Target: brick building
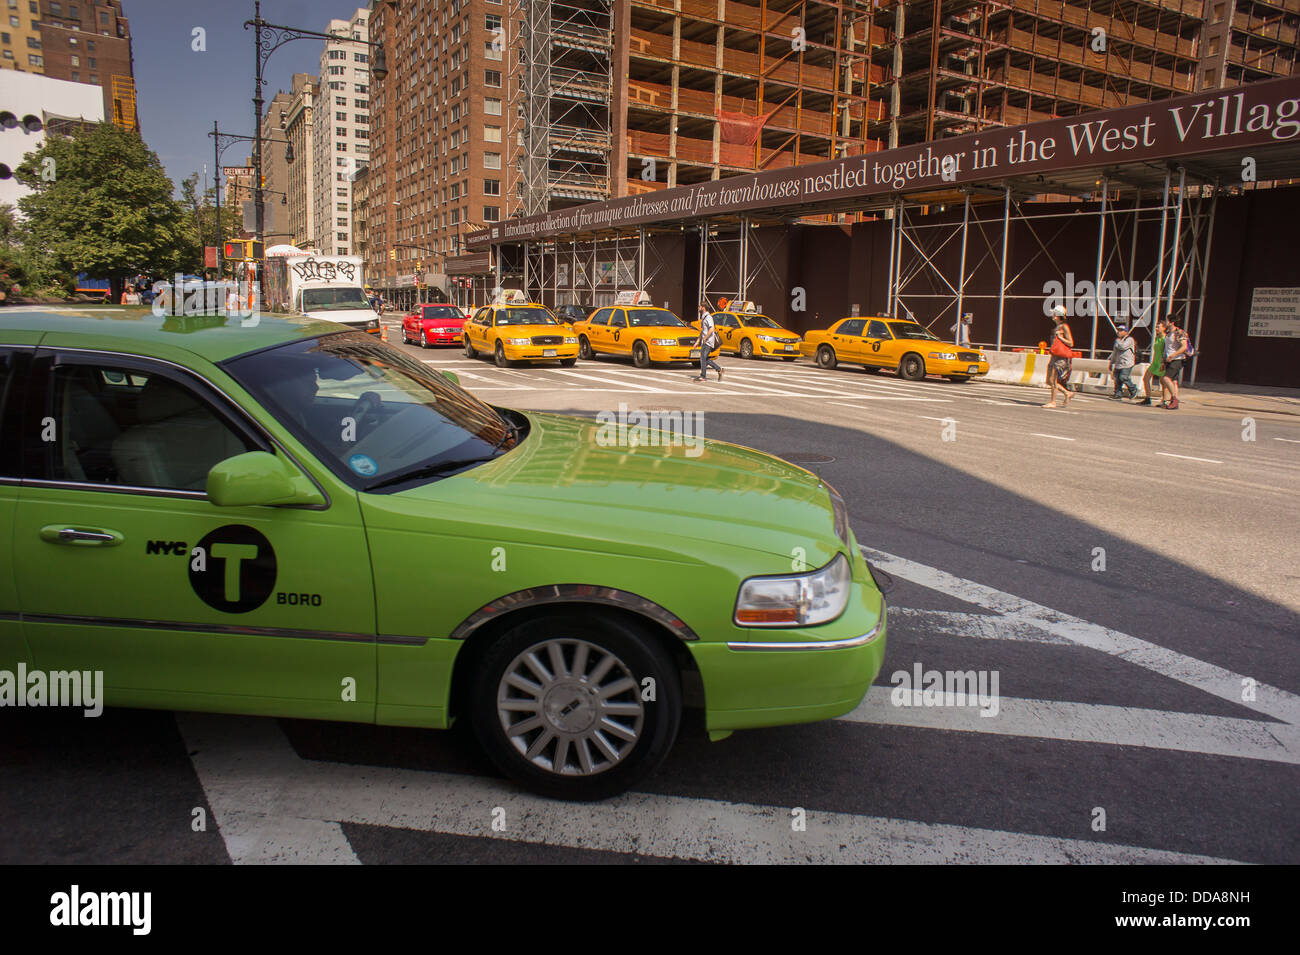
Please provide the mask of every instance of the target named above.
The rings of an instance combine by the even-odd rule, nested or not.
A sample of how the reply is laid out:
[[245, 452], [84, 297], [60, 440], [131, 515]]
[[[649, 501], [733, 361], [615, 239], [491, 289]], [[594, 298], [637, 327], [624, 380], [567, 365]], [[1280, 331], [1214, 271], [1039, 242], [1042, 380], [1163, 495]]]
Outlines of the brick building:
[[319, 78], [307, 73], [298, 73], [293, 76], [287, 112], [285, 135], [294, 152], [295, 161], [287, 166], [285, 182], [288, 195], [286, 228], [293, 244], [302, 248], [315, 248], [315, 200], [316, 186], [314, 172], [314, 110], [319, 88]]
[[[102, 87], [106, 119], [128, 129], [139, 130], [134, 83], [131, 38], [128, 21], [123, 13], [121, 0], [40, 0], [39, 40], [43, 74], [59, 79], [96, 85]], [[30, 0], [20, 0], [20, 4], [30, 5]]]

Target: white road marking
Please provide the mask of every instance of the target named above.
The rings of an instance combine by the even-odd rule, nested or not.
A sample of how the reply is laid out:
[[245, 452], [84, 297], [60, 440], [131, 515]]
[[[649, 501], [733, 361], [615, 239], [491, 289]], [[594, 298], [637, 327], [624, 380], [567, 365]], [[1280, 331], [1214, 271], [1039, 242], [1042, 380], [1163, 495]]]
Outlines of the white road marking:
[[[606, 384], [615, 384], [634, 391], [643, 393], [662, 392], [663, 389], [654, 386], [636, 382], [627, 381], [620, 378], [612, 378], [583, 372], [555, 369], [555, 374], [586, 381], [600, 382]], [[564, 383], [556, 382], [557, 387]]]
[[1274, 437], [1273, 440], [1283, 442], [1300, 444], [1300, 440], [1284, 438], [1280, 437]]
[[1028, 433], [1032, 436], [1035, 436], [1066, 441], [1075, 441], [1075, 438], [1042, 433]]
[[873, 686], [864, 701], [852, 712], [838, 719], [843, 721], [1005, 735], [1063, 741], [1118, 745], [1300, 764], [1300, 733], [1295, 726], [1253, 720], [1118, 706], [1000, 697], [996, 716], [982, 716], [976, 699], [966, 706], [894, 706], [891, 701], [892, 686]]
[[1199, 457], [1195, 457], [1165, 452], [1154, 452], [1158, 455], [1207, 463], [1222, 464], [1222, 460], [1208, 459]]
[[1017, 621], [1010, 621], [1002, 615], [931, 610], [892, 606], [888, 607], [888, 617], [891, 624], [899, 619], [903, 619], [928, 633], [977, 638], [1063, 645], [1073, 645], [1070, 640], [1045, 631], [1034, 625]]
[[[1108, 654], [1204, 692], [1295, 726], [1300, 725], [1300, 696], [1220, 667], [1124, 633], [1074, 617], [1033, 602], [907, 559], [862, 546], [863, 555], [890, 574], [1000, 614], [1010, 623], [1033, 625], [1082, 646]], [[1256, 697], [1251, 700], [1241, 699], [1249, 678]]]
[[[735, 864], [764, 863], [934, 864], [943, 863], [1057, 864], [1066, 863], [1224, 863], [1232, 860], [1082, 839], [1072, 839], [814, 810], [807, 811], [807, 831], [792, 831], [790, 808], [632, 792], [600, 803], [566, 803], [529, 795], [500, 780], [452, 774], [302, 760], [294, 753], [274, 720], [179, 713], [177, 717], [198, 776], [234, 861], [328, 861], [338, 846], [317, 848], [310, 839], [348, 823], [602, 851]], [[493, 810], [504, 809], [505, 831], [492, 831]]]

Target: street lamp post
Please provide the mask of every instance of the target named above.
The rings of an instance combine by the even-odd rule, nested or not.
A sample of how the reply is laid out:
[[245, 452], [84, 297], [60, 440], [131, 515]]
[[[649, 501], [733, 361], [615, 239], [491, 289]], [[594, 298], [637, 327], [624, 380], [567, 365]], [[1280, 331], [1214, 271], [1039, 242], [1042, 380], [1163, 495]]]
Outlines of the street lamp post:
[[279, 47], [292, 40], [308, 38], [360, 43], [376, 50], [369, 74], [380, 81], [387, 75], [386, 60], [382, 45], [368, 40], [269, 23], [262, 18], [260, 12], [260, 0], [255, 1], [255, 18], [244, 22], [244, 29], [253, 28], [255, 40], [254, 141], [254, 157], [255, 175], [254, 194], [256, 238], [263, 241], [264, 215], [264, 198], [261, 184], [262, 170], [262, 139], [261, 135], [263, 70], [268, 59]]

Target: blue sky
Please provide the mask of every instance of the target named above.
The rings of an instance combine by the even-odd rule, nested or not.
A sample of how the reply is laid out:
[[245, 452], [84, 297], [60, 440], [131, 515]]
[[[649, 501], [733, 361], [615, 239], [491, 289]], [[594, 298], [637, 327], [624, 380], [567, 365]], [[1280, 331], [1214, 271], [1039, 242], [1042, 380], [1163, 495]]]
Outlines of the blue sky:
[[[253, 0], [235, 0], [229, 3], [188, 0], [123, 0], [123, 8], [131, 26], [138, 111], [144, 140], [158, 155], [175, 184], [194, 171], [201, 173], [206, 162], [210, 186], [213, 160], [212, 140], [208, 135], [215, 119], [223, 132], [253, 133], [253, 31], [243, 29], [243, 21], [254, 16]], [[357, 8], [369, 5], [358, 0], [263, 0], [261, 13], [265, 21], [323, 32], [331, 18], [348, 19]], [[301, 39], [285, 44], [272, 55], [266, 66], [263, 97], [268, 102], [279, 89], [289, 90], [293, 72], [318, 72], [323, 40]], [[252, 152], [242, 142], [228, 147], [222, 158], [223, 165], [239, 165]], [[206, 52], [192, 51], [193, 31], [197, 26], [206, 30]]]

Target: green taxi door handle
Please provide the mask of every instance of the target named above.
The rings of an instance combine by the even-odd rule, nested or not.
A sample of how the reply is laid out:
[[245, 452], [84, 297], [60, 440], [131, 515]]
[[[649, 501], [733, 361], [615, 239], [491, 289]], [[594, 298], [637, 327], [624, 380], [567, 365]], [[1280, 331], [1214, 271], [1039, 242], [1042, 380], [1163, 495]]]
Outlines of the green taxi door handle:
[[52, 543], [79, 546], [115, 546], [124, 542], [124, 536], [119, 532], [107, 529], [74, 527], [63, 524], [53, 524], [42, 527], [39, 532], [42, 540]]

